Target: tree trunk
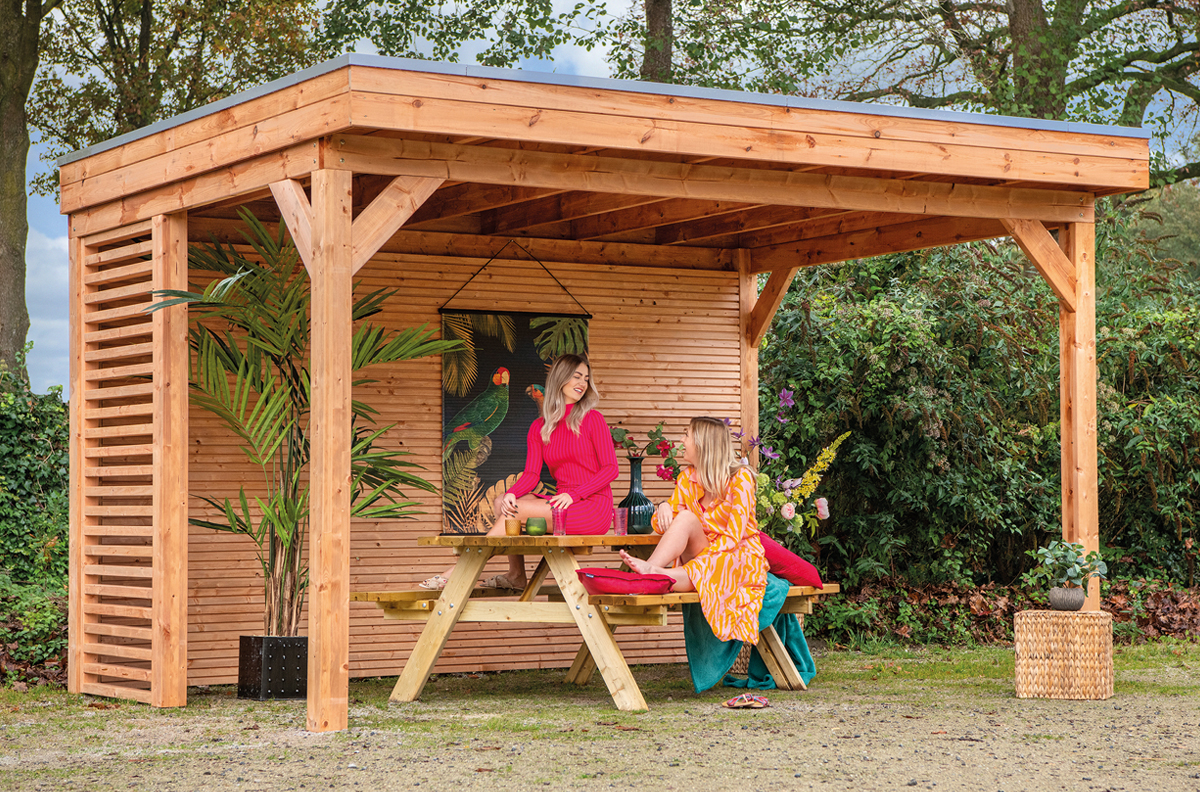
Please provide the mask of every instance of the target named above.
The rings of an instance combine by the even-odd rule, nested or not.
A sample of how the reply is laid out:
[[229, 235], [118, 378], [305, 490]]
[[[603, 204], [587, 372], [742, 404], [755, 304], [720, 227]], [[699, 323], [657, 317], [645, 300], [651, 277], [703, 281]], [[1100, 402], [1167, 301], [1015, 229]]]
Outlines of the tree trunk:
[[646, 81], [668, 83], [672, 81], [672, 55], [673, 43], [672, 4], [671, 0], [645, 0], [647, 35], [643, 64], [641, 70], [641, 78]]
[[38, 42], [41, 19], [48, 10], [33, 0], [25, 0], [23, 15], [20, 0], [4, 0], [5, 9], [0, 14], [0, 361], [11, 367], [20, 367], [20, 376], [26, 377], [21, 356], [29, 326], [29, 319], [25, 301], [25, 257], [28, 232], [26, 164], [30, 147], [27, 123], [26, 104], [38, 64]]

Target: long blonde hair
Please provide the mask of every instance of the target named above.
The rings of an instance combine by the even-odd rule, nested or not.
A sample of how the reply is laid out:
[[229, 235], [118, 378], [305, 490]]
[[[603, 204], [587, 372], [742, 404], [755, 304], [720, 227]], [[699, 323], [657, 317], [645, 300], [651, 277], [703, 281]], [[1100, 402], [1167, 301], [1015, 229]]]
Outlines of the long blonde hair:
[[742, 465], [735, 453], [729, 429], [721, 420], [709, 417], [695, 417], [690, 421], [689, 428], [695, 449], [696, 462], [692, 466], [696, 479], [706, 492], [718, 500], [723, 499], [733, 476]]
[[549, 443], [551, 435], [566, 413], [567, 403], [562, 391], [564, 386], [569, 382], [575, 371], [582, 364], [588, 366], [589, 377], [587, 390], [567, 418], [567, 427], [575, 434], [579, 434], [579, 428], [586, 414], [597, 406], [600, 398], [591, 375], [591, 367], [589, 361], [583, 356], [572, 354], [564, 354], [553, 363], [548, 371], [543, 398], [542, 416], [544, 420], [541, 436], [544, 443]]

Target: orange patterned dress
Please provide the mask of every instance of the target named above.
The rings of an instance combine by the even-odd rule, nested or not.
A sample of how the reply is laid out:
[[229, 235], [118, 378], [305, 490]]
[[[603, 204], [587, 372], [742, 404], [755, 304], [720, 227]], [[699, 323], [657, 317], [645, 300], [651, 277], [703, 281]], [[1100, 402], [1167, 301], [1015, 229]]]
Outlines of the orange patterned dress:
[[[752, 469], [741, 467], [731, 479], [726, 497], [706, 509], [700, 504], [705, 491], [694, 477], [692, 467], [683, 467], [669, 502], [674, 515], [684, 509], [698, 515], [710, 546], [682, 566], [698, 593], [702, 610], [715, 635], [723, 641], [740, 640], [757, 645], [759, 632], [759, 616], [766, 587], [768, 566], [759, 536], [756, 518], [756, 484]], [[655, 516], [653, 523], [656, 533], [663, 533]]]

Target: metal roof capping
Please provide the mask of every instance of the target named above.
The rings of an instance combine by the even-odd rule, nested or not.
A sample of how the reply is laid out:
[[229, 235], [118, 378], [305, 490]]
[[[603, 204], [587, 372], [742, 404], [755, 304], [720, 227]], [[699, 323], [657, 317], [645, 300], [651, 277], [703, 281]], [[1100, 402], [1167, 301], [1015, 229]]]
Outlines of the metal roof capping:
[[356, 66], [542, 84], [746, 103], [790, 108], [998, 126], [1005, 127], [1147, 139], [1151, 136], [1146, 129], [928, 109], [805, 98], [779, 94], [762, 94], [729, 90], [559, 74], [352, 53], [348, 53], [284, 77], [58, 158], [57, 165], [62, 166], [157, 133], [348, 66]]

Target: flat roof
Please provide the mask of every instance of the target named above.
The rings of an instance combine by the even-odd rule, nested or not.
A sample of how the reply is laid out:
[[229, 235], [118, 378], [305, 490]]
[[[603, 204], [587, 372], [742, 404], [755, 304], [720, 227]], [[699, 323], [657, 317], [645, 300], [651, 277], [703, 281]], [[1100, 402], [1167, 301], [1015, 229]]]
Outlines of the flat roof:
[[730, 90], [560, 74], [353, 53], [348, 53], [292, 74], [58, 158], [57, 165], [62, 166], [163, 131], [348, 66], [358, 66], [476, 78], [703, 99], [809, 110], [863, 114], [887, 117], [909, 118], [1083, 134], [1099, 134], [1121, 137], [1148, 139], [1151, 133], [1142, 128], [1012, 117], [1008, 116], [807, 98], [781, 94], [765, 94]]

